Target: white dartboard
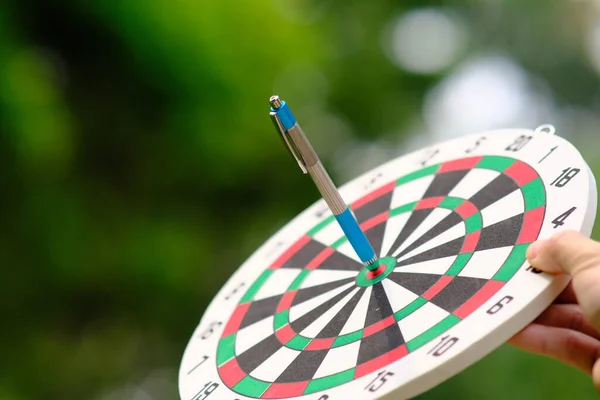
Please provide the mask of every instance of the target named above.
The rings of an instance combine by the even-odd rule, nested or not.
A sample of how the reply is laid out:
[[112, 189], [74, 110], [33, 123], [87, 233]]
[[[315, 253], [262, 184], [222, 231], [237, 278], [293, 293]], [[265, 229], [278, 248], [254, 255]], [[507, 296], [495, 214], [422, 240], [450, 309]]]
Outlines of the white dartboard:
[[574, 229], [590, 235], [596, 212], [596, 184], [592, 173], [576, 148], [559, 136], [538, 130], [519, 129], [488, 132], [455, 139], [389, 161], [339, 188], [379, 258], [377, 270], [370, 271], [363, 266], [323, 200], [319, 200], [283, 227], [238, 268], [208, 306], [184, 353], [179, 374], [180, 395], [183, 400], [304, 399], [308, 400], [385, 399], [407, 399], [422, 393], [454, 375], [492, 351], [538, 316], [566, 286], [569, 278], [546, 275], [526, 264], [526, 247], [539, 238], [546, 238], [563, 229]]

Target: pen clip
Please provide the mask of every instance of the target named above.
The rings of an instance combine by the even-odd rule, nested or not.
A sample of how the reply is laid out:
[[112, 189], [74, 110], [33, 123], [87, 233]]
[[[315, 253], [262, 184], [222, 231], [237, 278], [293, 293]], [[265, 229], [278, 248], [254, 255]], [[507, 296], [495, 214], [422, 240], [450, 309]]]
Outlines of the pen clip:
[[270, 112], [270, 116], [273, 122], [276, 129], [289, 151], [297, 162], [303, 174], [307, 174], [308, 172], [305, 162], [300, 151], [298, 150], [293, 141], [289, 136], [288, 132], [284, 127], [276, 113], [278, 112]]

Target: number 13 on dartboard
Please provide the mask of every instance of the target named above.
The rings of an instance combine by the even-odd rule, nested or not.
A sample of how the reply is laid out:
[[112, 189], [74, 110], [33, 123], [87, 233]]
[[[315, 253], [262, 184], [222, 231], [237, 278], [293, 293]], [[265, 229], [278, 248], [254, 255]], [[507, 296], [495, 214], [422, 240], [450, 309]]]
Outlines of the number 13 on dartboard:
[[[389, 398], [408, 399], [430, 389], [495, 349], [539, 315], [567, 284], [565, 278], [548, 276], [528, 266], [525, 256], [529, 244], [563, 229], [575, 229], [590, 235], [596, 211], [596, 188], [594, 177], [576, 148], [560, 136], [541, 131], [521, 129], [480, 133], [429, 146], [425, 149], [390, 161], [338, 189], [375, 256], [369, 263], [359, 257], [350, 233], [343, 231], [334, 211], [314, 192], [316, 203], [281, 229], [268, 243], [286, 243], [279, 247], [260, 250], [243, 263], [208, 307], [183, 356], [179, 381], [181, 399], [294, 399], [319, 400]], [[298, 132], [299, 124], [283, 113], [276, 121], [285, 141]], [[310, 157], [294, 154], [302, 168], [313, 169]], [[276, 114], [287, 106], [278, 99], [271, 114]]]

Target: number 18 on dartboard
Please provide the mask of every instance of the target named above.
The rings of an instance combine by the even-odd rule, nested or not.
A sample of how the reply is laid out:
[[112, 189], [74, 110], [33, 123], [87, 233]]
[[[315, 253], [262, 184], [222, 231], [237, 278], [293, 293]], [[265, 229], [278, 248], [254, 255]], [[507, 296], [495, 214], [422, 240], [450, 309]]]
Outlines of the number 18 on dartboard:
[[566, 277], [551, 277], [527, 265], [525, 254], [529, 244], [567, 228], [591, 234], [596, 211], [596, 184], [591, 171], [575, 147], [545, 127], [537, 130], [519, 129], [484, 132], [433, 145], [389, 161], [337, 188], [286, 102], [273, 95], [269, 114], [293, 161], [315, 184], [315, 201], [252, 254], [229, 279], [210, 304], [186, 347], [179, 374], [180, 397], [185, 400], [284, 399], [328, 400], [365, 399], [407, 399], [429, 390], [494, 350], [538, 316], [567, 285]]

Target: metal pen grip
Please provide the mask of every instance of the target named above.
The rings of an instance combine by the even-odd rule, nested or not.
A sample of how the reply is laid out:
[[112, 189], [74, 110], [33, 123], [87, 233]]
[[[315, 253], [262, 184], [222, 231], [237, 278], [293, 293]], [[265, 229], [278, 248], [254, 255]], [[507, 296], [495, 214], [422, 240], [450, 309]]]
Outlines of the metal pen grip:
[[346, 210], [347, 206], [343, 200], [321, 162], [318, 159], [317, 163], [306, 168], [322, 196], [334, 215], [338, 215], [342, 213]]

